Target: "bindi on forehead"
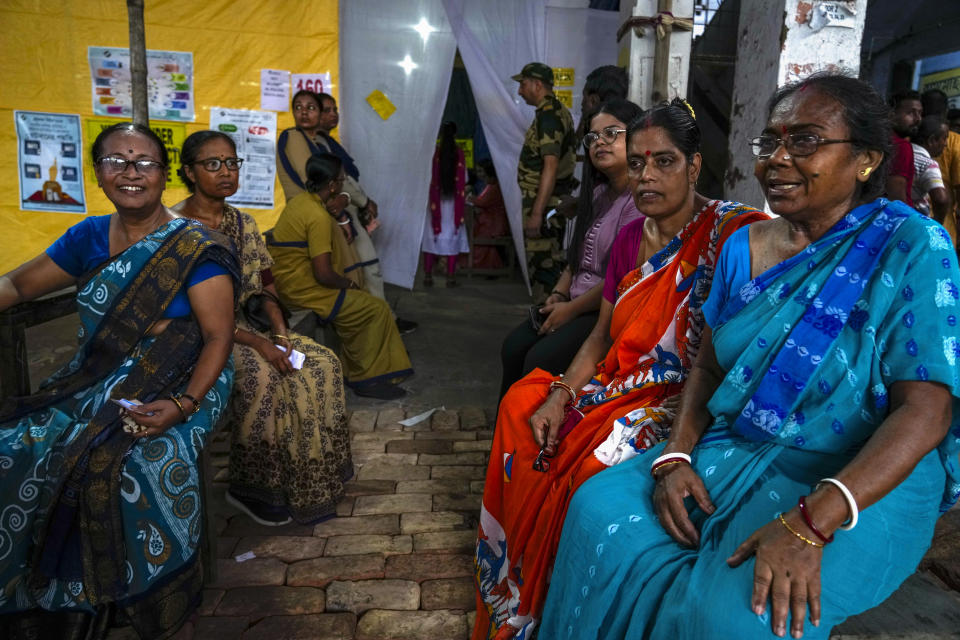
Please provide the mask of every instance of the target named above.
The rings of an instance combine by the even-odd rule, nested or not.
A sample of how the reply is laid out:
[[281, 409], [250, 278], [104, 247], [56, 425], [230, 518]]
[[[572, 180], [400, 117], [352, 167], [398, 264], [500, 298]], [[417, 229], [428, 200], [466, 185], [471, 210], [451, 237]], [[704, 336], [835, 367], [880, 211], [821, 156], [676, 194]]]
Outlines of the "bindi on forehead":
[[652, 153], [652, 151], [648, 149], [648, 150], [645, 151], [645, 155], [648, 156], [650, 156]]

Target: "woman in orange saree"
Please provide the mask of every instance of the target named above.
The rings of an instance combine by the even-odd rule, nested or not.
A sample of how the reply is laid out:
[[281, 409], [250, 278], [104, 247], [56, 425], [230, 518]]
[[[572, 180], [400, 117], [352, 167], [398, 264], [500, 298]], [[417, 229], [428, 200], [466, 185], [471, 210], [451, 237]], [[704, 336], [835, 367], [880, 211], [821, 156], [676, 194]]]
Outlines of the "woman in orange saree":
[[486, 479], [475, 558], [478, 609], [472, 639], [530, 638], [539, 621], [566, 509], [574, 490], [595, 473], [632, 457], [667, 436], [686, 376], [695, 358], [704, 321], [701, 308], [709, 292], [715, 262], [723, 243], [736, 229], [766, 216], [740, 203], [708, 200], [693, 190], [700, 170], [699, 131], [691, 109], [680, 99], [653, 108], [628, 126], [628, 161], [631, 185], [638, 209], [647, 216], [624, 227], [612, 247], [598, 323], [563, 376], [559, 379], [538, 368], [512, 386], [501, 403]]

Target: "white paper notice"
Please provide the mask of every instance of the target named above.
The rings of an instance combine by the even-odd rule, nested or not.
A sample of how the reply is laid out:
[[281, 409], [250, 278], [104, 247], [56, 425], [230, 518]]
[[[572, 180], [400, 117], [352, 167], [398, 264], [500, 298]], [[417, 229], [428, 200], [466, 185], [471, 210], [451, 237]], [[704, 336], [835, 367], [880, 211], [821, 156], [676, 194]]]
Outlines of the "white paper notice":
[[15, 111], [14, 115], [18, 144], [19, 181], [20, 189], [20, 208], [24, 210], [81, 213], [86, 212], [81, 164], [83, 150], [79, 115], [22, 111]]
[[330, 93], [331, 87], [331, 77], [329, 72], [320, 74], [293, 74], [291, 77], [291, 83], [294, 94], [302, 89], [316, 93]]
[[210, 129], [225, 133], [233, 139], [237, 147], [237, 155], [244, 160], [239, 177], [239, 190], [226, 201], [235, 207], [244, 207], [270, 209], [274, 208], [274, 187], [276, 168], [275, 150], [277, 131], [276, 116], [275, 112], [211, 107]]
[[[193, 53], [189, 52], [146, 50], [147, 61], [149, 116], [153, 119], [187, 122], [194, 122]], [[129, 119], [132, 115], [131, 76], [128, 48], [122, 47], [99, 47], [89, 46], [88, 57], [91, 73], [94, 114]]]
[[280, 111], [289, 111], [289, 90], [290, 72], [283, 70], [261, 69], [261, 109], [265, 110]]

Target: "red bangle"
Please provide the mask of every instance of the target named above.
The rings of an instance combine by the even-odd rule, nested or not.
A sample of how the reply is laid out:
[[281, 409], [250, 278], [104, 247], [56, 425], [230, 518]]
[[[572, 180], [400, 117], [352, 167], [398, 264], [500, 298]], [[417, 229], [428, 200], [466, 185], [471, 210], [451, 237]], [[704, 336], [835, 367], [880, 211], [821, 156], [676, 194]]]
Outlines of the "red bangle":
[[577, 395], [576, 391], [569, 385], [564, 382], [560, 380], [555, 380], [550, 383], [549, 389], [551, 392], [555, 389], [560, 388], [567, 392], [570, 398], [566, 404], [572, 404], [576, 401]]
[[812, 532], [825, 544], [832, 542], [835, 539], [833, 535], [826, 537], [816, 526], [806, 508], [805, 499], [806, 496], [800, 496], [798, 503], [798, 509], [805, 523]]

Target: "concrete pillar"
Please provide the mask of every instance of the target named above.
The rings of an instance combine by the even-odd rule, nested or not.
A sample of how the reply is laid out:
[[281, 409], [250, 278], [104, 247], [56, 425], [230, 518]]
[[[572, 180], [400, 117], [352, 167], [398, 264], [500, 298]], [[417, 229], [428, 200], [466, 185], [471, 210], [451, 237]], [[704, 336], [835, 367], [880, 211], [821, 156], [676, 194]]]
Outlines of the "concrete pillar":
[[868, 0], [855, 0], [831, 2], [820, 0], [741, 0], [729, 144], [730, 161], [725, 179], [725, 198], [759, 207], [765, 202], [753, 176], [755, 160], [748, 145], [748, 140], [758, 135], [765, 124], [767, 103], [777, 87], [823, 70], [843, 70], [855, 76], [859, 73], [861, 43]]
[[[668, 53], [658, 66], [656, 59], [658, 40], [655, 26], [644, 26], [644, 36], [639, 37], [631, 30], [623, 36], [619, 43], [618, 64], [628, 69], [630, 83], [628, 98], [645, 109], [655, 104], [654, 95], [658, 88], [655, 79], [659, 81], [659, 101], [676, 97], [686, 97], [692, 39], [692, 31], [673, 28], [660, 43], [659, 47], [662, 52]], [[632, 17], [656, 17], [659, 11], [670, 11], [676, 18], [693, 18], [693, 0], [622, 0], [620, 4], [621, 25]]]

